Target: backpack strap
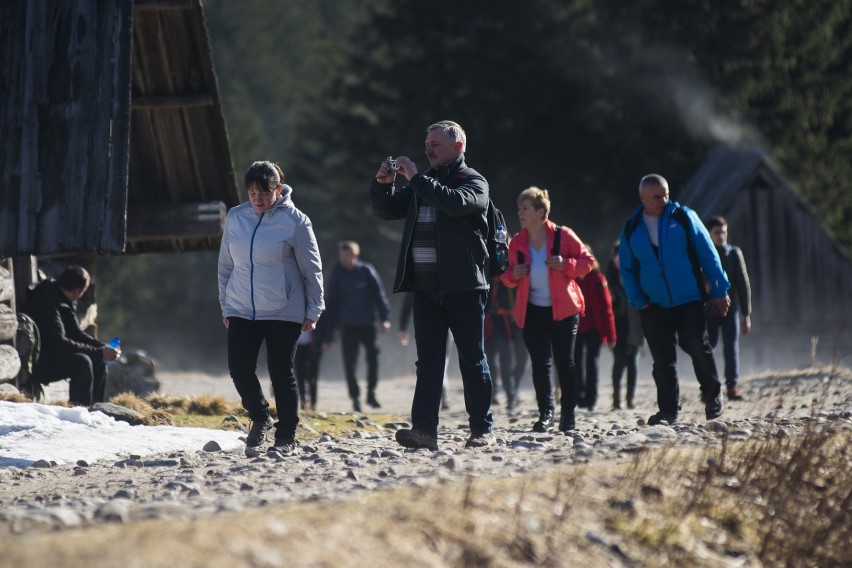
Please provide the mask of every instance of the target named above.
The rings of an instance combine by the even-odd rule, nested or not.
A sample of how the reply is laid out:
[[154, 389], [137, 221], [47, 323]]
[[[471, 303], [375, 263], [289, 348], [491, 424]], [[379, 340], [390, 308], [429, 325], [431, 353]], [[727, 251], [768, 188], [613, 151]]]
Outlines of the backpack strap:
[[557, 225], [555, 231], [553, 245], [551, 253], [551, 256], [557, 256], [560, 254], [561, 242], [561, 226]]
[[688, 257], [692, 266], [693, 273], [702, 299], [705, 302], [709, 297], [704, 284], [704, 278], [693, 239], [692, 232], [692, 228], [687, 214], [683, 207], [679, 206], [672, 212], [671, 217], [681, 225], [686, 235]]

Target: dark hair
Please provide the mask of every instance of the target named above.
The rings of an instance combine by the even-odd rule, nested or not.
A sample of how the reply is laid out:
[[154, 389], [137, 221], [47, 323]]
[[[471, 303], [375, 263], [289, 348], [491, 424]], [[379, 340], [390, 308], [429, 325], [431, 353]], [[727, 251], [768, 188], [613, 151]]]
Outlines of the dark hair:
[[69, 266], [62, 272], [57, 281], [59, 286], [62, 290], [69, 291], [88, 288], [91, 280], [88, 272], [83, 268], [79, 266]]
[[267, 161], [256, 161], [247, 169], [244, 177], [245, 187], [247, 189], [254, 187], [263, 192], [270, 192], [276, 189], [278, 185], [284, 183], [285, 175], [283, 171], [277, 164]]
[[725, 218], [721, 216], [717, 215], [710, 218], [707, 222], [707, 229], [711, 230], [716, 227], [723, 227], [727, 226], [727, 222]]

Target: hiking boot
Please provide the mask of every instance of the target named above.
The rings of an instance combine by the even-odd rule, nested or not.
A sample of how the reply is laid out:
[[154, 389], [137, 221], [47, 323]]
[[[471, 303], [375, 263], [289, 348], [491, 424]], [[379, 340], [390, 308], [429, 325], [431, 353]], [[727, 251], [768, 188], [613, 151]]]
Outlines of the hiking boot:
[[734, 386], [727, 389], [727, 396], [729, 400], [734, 400], [736, 401], [743, 400], [743, 397], [738, 387]]
[[275, 444], [267, 450], [267, 457], [282, 458], [296, 454], [300, 449], [294, 437], [280, 439], [276, 438]]
[[352, 399], [353, 407], [353, 411], [358, 413], [362, 412], [362, 409], [359, 401], [356, 397]]
[[538, 432], [547, 432], [551, 430], [553, 426], [554, 420], [554, 411], [551, 409], [540, 413], [540, 417], [538, 421], [532, 427], [533, 431]]
[[483, 433], [471, 433], [471, 434], [465, 445], [466, 448], [474, 448], [485, 447], [493, 445], [496, 440], [494, 434], [491, 432], [485, 432]]
[[560, 420], [559, 427], [559, 431], [563, 432], [567, 432], [576, 429], [575, 418], [573, 412], [567, 412], [563, 411]]
[[396, 432], [395, 437], [396, 441], [401, 445], [408, 448], [424, 448], [434, 451], [438, 450], [437, 438], [421, 430], [413, 429], [401, 429]]
[[628, 409], [635, 409], [633, 395], [629, 394], [628, 395], [626, 401], [626, 405]]
[[711, 420], [717, 418], [722, 414], [723, 410], [723, 406], [720, 393], [714, 397], [709, 398], [705, 402], [705, 415], [707, 420]]
[[677, 415], [661, 411], [649, 417], [647, 423], [650, 426], [662, 424], [674, 424], [677, 420]]
[[381, 405], [377, 400], [374, 393], [369, 393], [367, 397], [367, 404], [371, 407], [375, 409], [381, 408]]
[[268, 415], [265, 420], [259, 421], [252, 421], [250, 429], [246, 439], [246, 447], [256, 447], [261, 445], [265, 440], [266, 434], [273, 426], [273, 419]]
[[512, 414], [515, 410], [516, 403], [515, 398], [514, 396], [507, 396], [506, 410], [508, 414]]

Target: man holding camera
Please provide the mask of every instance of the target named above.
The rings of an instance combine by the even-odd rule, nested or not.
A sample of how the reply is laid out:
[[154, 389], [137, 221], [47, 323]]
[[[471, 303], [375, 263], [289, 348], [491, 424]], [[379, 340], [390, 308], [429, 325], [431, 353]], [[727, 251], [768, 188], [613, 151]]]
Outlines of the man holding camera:
[[[460, 125], [451, 121], [442, 121], [427, 127], [425, 151], [430, 168], [421, 172], [409, 157], [402, 156], [382, 162], [371, 185], [372, 211], [385, 220], [406, 219], [393, 292], [414, 291], [414, 325], [417, 354], [415, 392], [412, 407], [412, 429], [397, 430], [396, 439], [404, 447], [437, 450], [437, 432], [448, 332], [452, 331], [457, 347], [471, 434], [466, 447], [482, 447], [494, 444], [493, 419], [491, 410], [492, 384], [484, 350], [484, 313], [489, 287], [486, 244], [489, 191], [486, 178], [465, 164], [466, 135]], [[407, 183], [399, 189], [394, 183], [398, 174], [406, 178]]]

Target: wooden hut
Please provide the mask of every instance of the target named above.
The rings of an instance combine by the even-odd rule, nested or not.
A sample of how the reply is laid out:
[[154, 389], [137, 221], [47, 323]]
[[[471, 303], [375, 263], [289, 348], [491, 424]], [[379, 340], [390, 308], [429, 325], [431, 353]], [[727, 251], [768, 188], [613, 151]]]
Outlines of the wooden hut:
[[[0, 278], [14, 278], [13, 292], [0, 283], [0, 296], [14, 316], [16, 302], [36, 277], [36, 259], [63, 258], [93, 269], [98, 254], [217, 250], [226, 209], [239, 203], [235, 178], [207, 32], [200, 0], [9, 0], [0, 3], [0, 100], [0, 259], [5, 269]], [[2, 335], [0, 343], [12, 338]]]
[[848, 254], [825, 231], [818, 220], [764, 152], [752, 149], [721, 148], [715, 151], [681, 190], [674, 192], [678, 201], [696, 210], [705, 222], [713, 215], [722, 215], [729, 223], [729, 242], [742, 248], [748, 268], [753, 295], [753, 319], [755, 332], [775, 341], [778, 353], [788, 341], [797, 354], [809, 347], [811, 338], [818, 337], [826, 358], [838, 359], [852, 354], [852, 265]]

